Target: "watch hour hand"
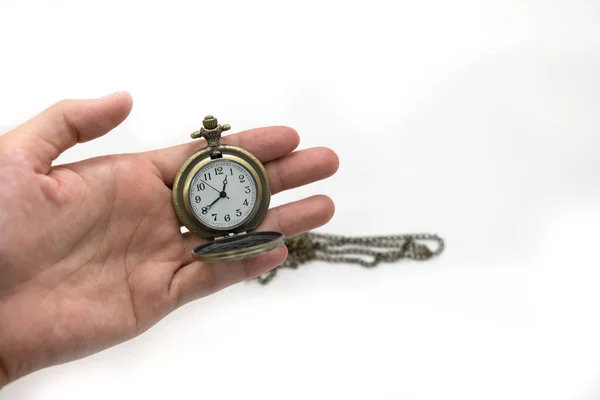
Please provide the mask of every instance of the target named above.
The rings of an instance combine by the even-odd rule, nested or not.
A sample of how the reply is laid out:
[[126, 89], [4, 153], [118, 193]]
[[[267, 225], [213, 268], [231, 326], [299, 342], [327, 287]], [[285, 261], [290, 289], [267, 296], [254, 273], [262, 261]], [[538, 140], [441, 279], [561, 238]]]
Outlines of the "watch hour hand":
[[225, 176], [225, 178], [223, 182], [223, 189], [221, 193], [221, 196], [226, 198], [229, 199], [229, 198], [226, 193], [225, 190], [226, 186], [228, 182], [227, 181], [227, 176]]
[[212, 206], [219, 200], [220, 200], [221, 196], [218, 197], [218, 198], [214, 200], [211, 204], [206, 207], [207, 209], [211, 209]]

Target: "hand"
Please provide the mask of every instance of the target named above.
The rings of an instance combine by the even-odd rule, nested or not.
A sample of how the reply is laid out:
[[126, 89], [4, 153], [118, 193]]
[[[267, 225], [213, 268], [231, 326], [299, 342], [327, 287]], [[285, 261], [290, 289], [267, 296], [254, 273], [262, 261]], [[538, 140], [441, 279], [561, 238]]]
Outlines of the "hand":
[[[76, 144], [100, 137], [119, 125], [129, 114], [133, 102], [128, 93], [118, 93], [98, 100], [71, 100], [58, 103], [0, 138], [0, 329], [0, 385], [42, 368], [86, 356], [139, 335], [179, 306], [270, 270], [284, 261], [288, 252], [285, 246], [246, 261], [220, 264], [205, 264], [192, 260], [190, 250], [205, 241], [192, 233], [182, 233], [171, 203], [171, 186], [181, 164], [204, 144], [196, 142], [137, 154], [108, 155], [63, 165], [51, 165], [60, 154]], [[225, 144], [239, 145], [254, 153], [265, 165], [275, 193], [326, 178], [335, 173], [339, 163], [335, 153], [325, 148], [294, 151], [300, 141], [294, 130], [283, 127], [267, 127], [223, 137]], [[290, 237], [326, 224], [334, 212], [334, 205], [327, 196], [315, 196], [271, 209], [259, 230], [279, 230]]]

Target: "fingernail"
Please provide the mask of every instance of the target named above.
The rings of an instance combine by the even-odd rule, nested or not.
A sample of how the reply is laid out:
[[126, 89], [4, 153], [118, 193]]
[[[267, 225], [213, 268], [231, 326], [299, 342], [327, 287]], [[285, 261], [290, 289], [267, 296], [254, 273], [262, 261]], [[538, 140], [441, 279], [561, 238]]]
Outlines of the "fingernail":
[[112, 93], [111, 93], [98, 98], [98, 100], [103, 100], [117, 95], [123, 92], [121, 91], [117, 91]]

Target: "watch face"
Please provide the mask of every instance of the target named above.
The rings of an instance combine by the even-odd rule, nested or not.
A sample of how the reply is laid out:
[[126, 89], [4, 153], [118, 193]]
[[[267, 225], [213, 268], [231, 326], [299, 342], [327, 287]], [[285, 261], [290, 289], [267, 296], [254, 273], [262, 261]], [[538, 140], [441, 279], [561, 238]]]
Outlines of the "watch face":
[[189, 191], [189, 202], [196, 218], [204, 224], [213, 229], [226, 230], [236, 227], [244, 223], [251, 217], [258, 204], [257, 193], [257, 184], [251, 172], [242, 164], [232, 160], [224, 159], [215, 159], [199, 169], [191, 180]]

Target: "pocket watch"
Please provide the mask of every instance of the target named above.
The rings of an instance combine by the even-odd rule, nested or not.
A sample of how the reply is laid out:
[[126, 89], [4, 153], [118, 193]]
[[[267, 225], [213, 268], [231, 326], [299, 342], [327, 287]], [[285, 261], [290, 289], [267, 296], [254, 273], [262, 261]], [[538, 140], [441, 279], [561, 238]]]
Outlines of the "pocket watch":
[[235, 261], [258, 255], [276, 248], [284, 244], [285, 238], [281, 232], [252, 232], [260, 225], [269, 208], [271, 193], [271, 189], [266, 170], [260, 161], [251, 153], [240, 147], [220, 143], [221, 134], [231, 128], [229, 124], [220, 125], [215, 117], [208, 115], [202, 120], [203, 127], [190, 135], [193, 139], [202, 137], [206, 139], [207, 145], [188, 158], [175, 177], [172, 194], [174, 209], [180, 221], [188, 230], [205, 238], [208, 242], [193, 249], [191, 254], [196, 260], [206, 262], [218, 262]]

